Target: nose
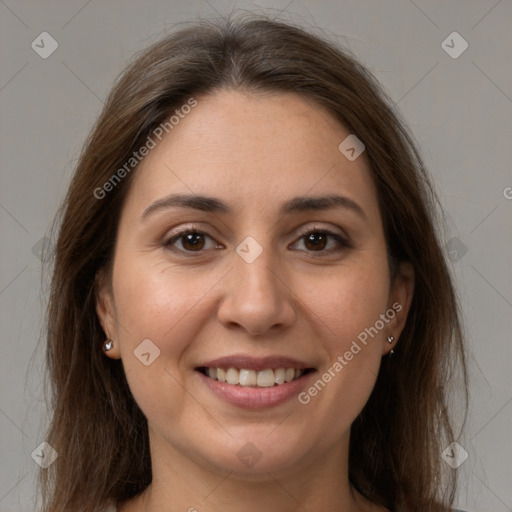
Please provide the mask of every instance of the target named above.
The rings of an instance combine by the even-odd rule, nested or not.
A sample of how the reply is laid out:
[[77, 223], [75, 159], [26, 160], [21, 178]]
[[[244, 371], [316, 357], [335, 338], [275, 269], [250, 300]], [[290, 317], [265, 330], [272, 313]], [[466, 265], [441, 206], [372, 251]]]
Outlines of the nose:
[[292, 301], [293, 293], [287, 285], [285, 277], [279, 270], [279, 266], [270, 256], [270, 252], [266, 248], [256, 260], [249, 263], [237, 255], [234, 259], [234, 267], [224, 282], [224, 298], [217, 312], [218, 320], [228, 328], [239, 328], [254, 336], [260, 336], [273, 331], [281, 330], [293, 324], [296, 314]]

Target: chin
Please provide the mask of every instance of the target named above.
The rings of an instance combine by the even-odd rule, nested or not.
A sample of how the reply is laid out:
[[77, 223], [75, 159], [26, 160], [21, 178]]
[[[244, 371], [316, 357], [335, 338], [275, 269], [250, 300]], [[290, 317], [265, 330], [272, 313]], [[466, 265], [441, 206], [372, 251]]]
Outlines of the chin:
[[[272, 430], [266, 429], [264, 433], [241, 436], [234, 436], [230, 446], [220, 442], [217, 450], [212, 453], [212, 442], [208, 447], [204, 447], [207, 453], [203, 452], [201, 458], [207, 461], [213, 470], [222, 473], [227, 472], [231, 473], [230, 478], [258, 481], [268, 480], [270, 472], [273, 476], [290, 474], [297, 470], [305, 456], [303, 444], [295, 441], [300, 436], [273, 436], [268, 434]], [[248, 439], [244, 442], [240, 439]]]

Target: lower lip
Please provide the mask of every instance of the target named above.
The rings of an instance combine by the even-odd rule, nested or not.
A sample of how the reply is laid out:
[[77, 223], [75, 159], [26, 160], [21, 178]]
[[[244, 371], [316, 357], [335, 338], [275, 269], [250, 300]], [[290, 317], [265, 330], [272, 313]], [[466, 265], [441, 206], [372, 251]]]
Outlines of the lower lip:
[[247, 387], [220, 382], [209, 377], [198, 371], [199, 375], [212, 392], [225, 401], [240, 408], [249, 409], [258, 409], [276, 406], [285, 402], [291, 398], [298, 395], [310, 376], [316, 372], [311, 371], [296, 380], [286, 383], [266, 388], [254, 387]]

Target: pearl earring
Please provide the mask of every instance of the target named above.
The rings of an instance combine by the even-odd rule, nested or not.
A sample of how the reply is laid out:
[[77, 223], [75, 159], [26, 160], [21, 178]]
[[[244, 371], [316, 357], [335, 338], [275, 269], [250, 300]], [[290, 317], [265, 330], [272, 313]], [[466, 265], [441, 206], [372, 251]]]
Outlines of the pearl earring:
[[111, 337], [104, 342], [103, 347], [104, 352], [107, 352], [111, 350], [113, 346], [114, 342], [114, 341]]

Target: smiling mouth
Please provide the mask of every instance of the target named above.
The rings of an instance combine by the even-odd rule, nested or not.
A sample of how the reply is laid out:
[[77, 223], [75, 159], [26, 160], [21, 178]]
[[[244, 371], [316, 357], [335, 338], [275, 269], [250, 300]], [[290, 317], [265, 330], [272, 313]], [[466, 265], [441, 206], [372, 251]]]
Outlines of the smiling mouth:
[[267, 388], [282, 385], [297, 380], [303, 376], [313, 371], [313, 368], [296, 369], [290, 368], [265, 369], [258, 371], [251, 369], [237, 368], [231, 367], [227, 368], [209, 367], [200, 367], [196, 370], [213, 380], [241, 387], [250, 387]]

